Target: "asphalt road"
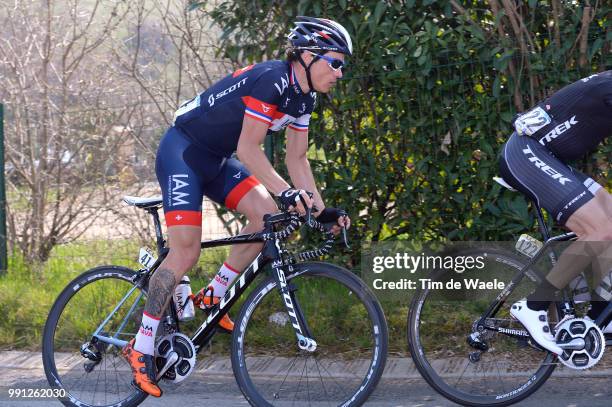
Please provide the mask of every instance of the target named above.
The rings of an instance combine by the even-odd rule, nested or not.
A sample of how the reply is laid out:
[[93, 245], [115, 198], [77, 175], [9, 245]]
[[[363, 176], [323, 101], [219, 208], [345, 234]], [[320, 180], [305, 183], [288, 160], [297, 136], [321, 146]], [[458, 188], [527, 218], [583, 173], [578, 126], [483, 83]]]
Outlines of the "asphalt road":
[[[229, 361], [219, 357], [214, 363], [200, 364], [197, 370], [184, 382], [176, 386], [166, 386], [164, 396], [158, 400], [150, 397], [143, 402], [141, 406], [171, 406], [192, 405], [222, 407], [248, 405], [241, 393], [231, 372]], [[587, 372], [581, 375], [561, 371], [553, 376], [533, 396], [516, 405], [534, 407], [612, 407], [612, 369], [600, 370], [596, 374]], [[365, 406], [380, 407], [416, 407], [457, 406], [432, 390], [416, 371], [409, 358], [390, 358], [386, 371], [376, 390], [370, 397]], [[9, 398], [8, 390], [19, 388], [48, 388], [39, 354], [20, 352], [0, 352], [0, 406], [5, 407], [44, 406], [61, 406], [56, 399], [23, 399], [17, 400]], [[328, 402], [322, 401], [317, 403], [311, 403], [312, 407], [329, 406]], [[286, 405], [301, 405], [298, 403], [287, 403]]]

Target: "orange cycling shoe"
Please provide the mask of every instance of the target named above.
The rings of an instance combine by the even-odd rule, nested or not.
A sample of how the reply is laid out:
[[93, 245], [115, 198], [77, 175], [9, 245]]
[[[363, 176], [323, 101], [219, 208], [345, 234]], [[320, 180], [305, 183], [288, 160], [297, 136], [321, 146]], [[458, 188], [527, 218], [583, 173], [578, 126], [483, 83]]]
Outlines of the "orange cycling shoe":
[[[207, 288], [203, 288], [195, 295], [193, 299], [194, 305], [198, 306], [200, 309], [207, 310], [218, 304], [220, 301], [220, 297], [213, 296], [213, 290], [211, 286]], [[234, 328], [234, 324], [227, 314], [225, 314], [218, 323], [221, 328], [228, 332], [232, 332]]]
[[133, 384], [144, 392], [155, 397], [161, 397], [162, 391], [156, 383], [155, 378], [154, 357], [151, 355], [147, 355], [136, 351], [133, 347], [135, 340], [133, 339], [122, 349], [122, 354], [126, 359], [132, 370], [133, 378]]

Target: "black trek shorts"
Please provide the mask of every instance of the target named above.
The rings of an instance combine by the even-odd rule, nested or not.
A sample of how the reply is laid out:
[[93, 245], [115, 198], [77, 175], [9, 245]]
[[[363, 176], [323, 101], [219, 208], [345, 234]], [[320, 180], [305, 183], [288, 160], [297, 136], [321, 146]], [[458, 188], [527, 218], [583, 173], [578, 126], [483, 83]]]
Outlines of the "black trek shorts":
[[520, 136], [514, 132], [502, 149], [500, 156], [500, 172], [505, 181], [547, 210], [560, 225], [564, 225], [574, 212], [592, 199], [601, 186], [591, 178], [572, 168], [555, 157], [550, 150], [543, 146], [535, 139], [528, 136]]

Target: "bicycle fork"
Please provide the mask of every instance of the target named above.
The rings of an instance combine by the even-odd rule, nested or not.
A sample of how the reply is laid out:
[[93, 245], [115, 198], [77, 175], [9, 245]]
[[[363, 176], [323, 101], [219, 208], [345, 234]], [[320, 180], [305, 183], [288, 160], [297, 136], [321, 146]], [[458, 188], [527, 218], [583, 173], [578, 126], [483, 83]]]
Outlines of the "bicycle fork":
[[287, 282], [284, 269], [286, 267], [289, 272], [293, 272], [293, 268], [291, 264], [286, 264], [282, 259], [283, 250], [280, 246], [279, 241], [275, 241], [276, 255], [277, 260], [272, 262], [272, 267], [273, 275], [284, 304], [297, 338], [298, 347], [303, 350], [310, 352], [314, 352], [317, 347], [317, 343], [312, 337], [311, 331], [308, 326], [304, 315], [295, 294], [297, 288], [292, 284]]
[[[317, 344], [315, 340], [311, 338], [311, 334], [300, 306], [295, 294], [297, 288], [291, 284], [288, 284], [285, 277], [285, 273], [282, 267], [275, 267], [273, 264], [274, 277], [277, 283], [278, 288], [283, 300], [286, 310], [296, 334], [299, 348], [313, 353], [317, 349]], [[291, 272], [292, 270], [292, 266], [287, 266]]]

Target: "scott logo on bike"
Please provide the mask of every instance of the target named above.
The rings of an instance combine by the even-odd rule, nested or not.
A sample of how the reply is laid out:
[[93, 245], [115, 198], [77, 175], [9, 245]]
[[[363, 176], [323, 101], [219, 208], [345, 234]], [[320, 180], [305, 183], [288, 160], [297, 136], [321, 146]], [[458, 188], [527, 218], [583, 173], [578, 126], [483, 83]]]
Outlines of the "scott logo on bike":
[[[259, 255], [251, 264], [240, 276], [237, 282], [227, 291], [225, 295], [221, 300], [218, 307], [211, 312], [204, 324], [201, 325], [199, 329], [195, 332], [194, 337], [197, 337], [200, 333], [204, 331], [207, 326], [211, 323], [213, 319], [219, 315], [220, 311], [226, 307], [236, 294], [236, 289], [244, 288], [247, 276], [256, 274], [259, 269], [259, 263], [261, 255]], [[199, 345], [197, 345], [195, 349], [199, 349]]]
[[558, 181], [561, 185], [565, 185], [567, 182], [571, 182], [571, 180], [565, 177], [547, 164], [535, 155], [528, 145], [526, 145], [526, 148], [522, 150], [525, 155], [532, 155], [528, 159], [533, 162], [535, 166], [554, 179]]
[[190, 203], [182, 198], [189, 197], [189, 193], [184, 192], [179, 191], [190, 184], [188, 182], [188, 174], [174, 174], [169, 179], [169, 185], [168, 189], [171, 193], [170, 194], [171, 201], [170, 206], [186, 205]]
[[286, 308], [291, 321], [293, 327], [298, 334], [303, 335], [303, 333], [299, 323], [297, 319], [297, 316], [294, 310], [293, 302], [289, 293], [287, 289], [287, 284], [284, 273], [280, 268], [275, 271], [277, 271], [278, 278], [280, 285], [280, 289], [282, 293]]

